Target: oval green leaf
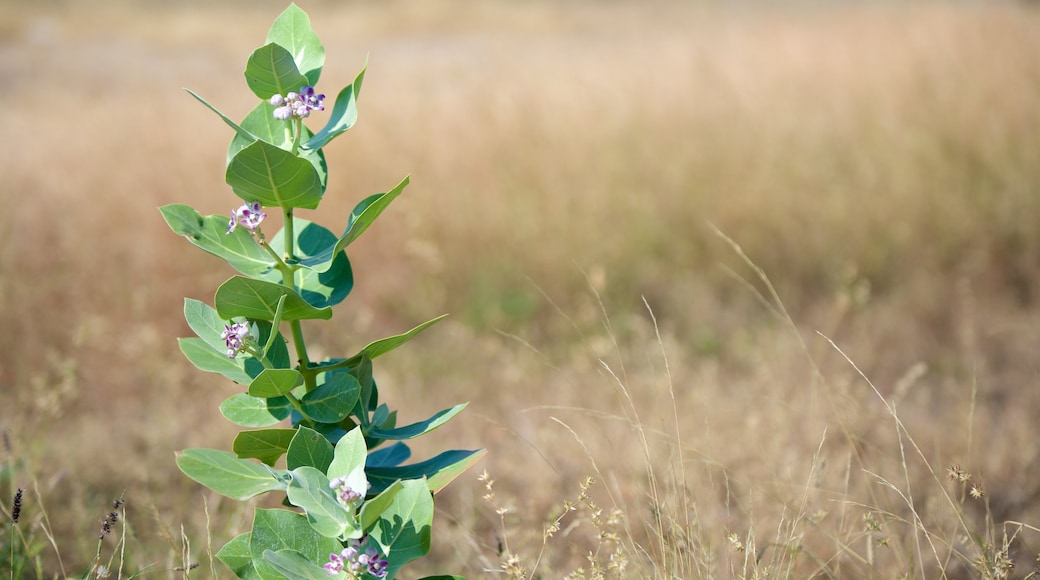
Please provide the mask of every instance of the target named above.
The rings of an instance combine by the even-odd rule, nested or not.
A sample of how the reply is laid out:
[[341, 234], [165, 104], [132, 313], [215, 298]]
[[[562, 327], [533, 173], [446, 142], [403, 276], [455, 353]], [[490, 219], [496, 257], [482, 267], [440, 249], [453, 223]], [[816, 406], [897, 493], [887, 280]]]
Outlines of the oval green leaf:
[[247, 532], [236, 537], [223, 546], [216, 554], [217, 558], [235, 573], [235, 575], [244, 580], [262, 580], [253, 565], [251, 555], [249, 551], [249, 544], [250, 534]]
[[322, 434], [305, 426], [298, 426], [297, 432], [289, 446], [286, 455], [286, 467], [291, 470], [304, 466], [314, 467], [323, 473], [327, 471], [334, 457], [334, 447]]
[[247, 84], [257, 97], [266, 100], [275, 94], [285, 95], [289, 92], [299, 92], [302, 87], [308, 84], [307, 78], [301, 74], [291, 53], [285, 48], [273, 42], [253, 51], [249, 58], [244, 72]]
[[288, 484], [287, 497], [291, 504], [302, 509], [311, 525], [322, 536], [333, 538], [339, 537], [345, 534], [349, 536], [360, 536], [360, 528], [353, 513], [349, 512], [336, 498], [336, 490], [330, 489], [330, 481], [321, 471], [309, 466], [303, 466], [292, 471], [292, 481]]
[[261, 430], [245, 431], [239, 433], [234, 440], [232, 450], [241, 458], [255, 458], [268, 465], [273, 465], [287, 450], [295, 434], [295, 429], [265, 429]]
[[239, 393], [225, 400], [219, 407], [222, 414], [230, 421], [240, 426], [254, 428], [270, 427], [288, 418], [292, 409], [291, 403], [286, 397], [264, 398], [254, 397], [244, 393]]
[[240, 150], [228, 164], [225, 177], [235, 194], [247, 202], [258, 201], [264, 206], [288, 208], [297, 207], [309, 209], [315, 209], [323, 196], [324, 188], [321, 176], [312, 163], [306, 158], [295, 155], [267, 142], [258, 140]]
[[290, 369], [264, 369], [249, 385], [247, 393], [253, 397], [266, 398], [278, 397], [284, 395], [303, 382], [303, 376], [298, 371]]
[[287, 474], [253, 462], [239, 458], [228, 452], [210, 449], [187, 449], [178, 454], [176, 462], [180, 470], [191, 479], [222, 495], [238, 500], [245, 500], [265, 492], [286, 489]]
[[232, 359], [227, 357], [225, 352], [218, 351], [201, 338], [178, 338], [178, 344], [182, 353], [194, 366], [204, 371], [217, 373], [237, 383], [248, 384], [252, 381], [252, 376], [246, 372], [244, 359]]
[[365, 464], [367, 456], [367, 447], [360, 428], [355, 428], [342, 437], [335, 446], [334, 458], [327, 472], [328, 478], [332, 480], [341, 477], [347, 477], [347, 483], [352, 489], [359, 490], [367, 489], [367, 480], [365, 474]]
[[236, 228], [231, 234], [227, 234], [229, 216], [214, 215], [203, 217], [194, 209], [189, 206], [181, 204], [172, 204], [158, 208], [172, 231], [187, 238], [189, 242], [207, 252], [224, 260], [235, 269], [248, 276], [258, 276], [273, 270], [273, 259], [244, 228]]
[[250, 552], [255, 566], [261, 577], [266, 580], [286, 578], [263, 559], [265, 552], [269, 550], [275, 552], [283, 550], [292, 550], [298, 552], [311, 562], [327, 562], [330, 553], [337, 553], [344, 547], [338, 540], [324, 537], [314, 531], [304, 516], [287, 510], [277, 509], [257, 509], [254, 513], [253, 525], [250, 540]]
[[226, 342], [221, 336], [225, 328], [226, 321], [221, 319], [215, 309], [200, 301], [186, 297], [184, 304], [184, 318], [194, 333], [216, 351], [226, 351]]
[[[284, 549], [278, 551], [266, 550], [263, 554], [264, 561], [277, 571], [286, 577], [295, 580], [328, 580], [338, 577], [332, 576], [321, 566], [309, 560], [299, 551]], [[342, 571], [338, 576], [343, 576]]]
[[319, 38], [312, 28], [308, 14], [293, 3], [276, 18], [269, 31], [266, 39], [267, 43], [275, 43], [283, 47], [291, 53], [298, 69], [307, 79], [309, 84], [313, 86], [317, 84], [325, 61], [325, 52]]
[[315, 308], [309, 304], [294, 291], [282, 285], [264, 281], [235, 276], [229, 279], [218, 288], [215, 297], [216, 310], [221, 317], [229, 319], [239, 316], [255, 320], [273, 320], [281, 296], [286, 296], [282, 319], [286, 321], [305, 319], [329, 319], [332, 315], [331, 308]]
[[305, 414], [316, 421], [324, 423], [337, 423], [347, 417], [359, 398], [361, 388], [356, 378], [346, 373], [335, 373], [328, 376], [326, 382], [305, 395], [301, 400], [302, 409]]
[[[292, 137], [285, 122], [274, 118], [273, 114], [274, 106], [265, 101], [259, 103], [246, 117], [242, 122], [242, 127], [250, 133], [250, 138], [237, 133], [229, 145], [226, 161], [228, 165], [238, 152], [258, 140], [264, 141], [287, 151], [291, 150], [292, 142]], [[309, 161], [317, 172], [323, 189], [327, 181], [328, 172], [324, 154], [320, 149], [316, 151], [301, 151], [299, 155]], [[305, 125], [302, 129], [301, 139], [308, 139], [312, 134]]]
[[398, 482], [364, 504], [361, 511], [362, 527], [379, 545], [389, 561], [388, 576], [392, 577], [405, 564], [428, 553], [430, 546], [434, 502], [426, 481], [419, 479], [413, 479]]

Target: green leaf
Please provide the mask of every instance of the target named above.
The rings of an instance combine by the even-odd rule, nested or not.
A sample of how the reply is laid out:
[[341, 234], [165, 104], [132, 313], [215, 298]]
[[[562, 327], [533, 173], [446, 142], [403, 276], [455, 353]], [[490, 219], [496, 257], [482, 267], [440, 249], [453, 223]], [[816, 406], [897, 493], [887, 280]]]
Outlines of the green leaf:
[[247, 202], [259, 201], [263, 206], [288, 208], [295, 207], [310, 209], [316, 208], [324, 192], [322, 177], [311, 162], [306, 158], [295, 155], [265, 141], [257, 140], [236, 153], [228, 165], [225, 177], [235, 194]]
[[268, 465], [273, 465], [286, 451], [296, 432], [295, 429], [263, 429], [264, 430], [241, 431], [234, 440], [232, 450], [241, 458], [255, 458]]
[[267, 398], [278, 397], [284, 395], [303, 382], [303, 375], [294, 369], [264, 369], [249, 385], [247, 393], [254, 397]]
[[256, 96], [262, 99], [267, 100], [276, 93], [285, 96], [288, 92], [298, 92], [304, 86], [308, 84], [308, 79], [300, 73], [292, 54], [285, 48], [273, 42], [253, 51], [248, 60], [244, 74], [247, 84]]
[[250, 552], [256, 569], [265, 580], [286, 578], [262, 557], [269, 550], [275, 552], [283, 550], [292, 550], [300, 553], [303, 557], [312, 562], [327, 562], [330, 553], [338, 553], [344, 547], [338, 540], [321, 536], [310, 525], [304, 516], [290, 511], [279, 509], [257, 509], [254, 513], [253, 527], [250, 539]]
[[226, 124], [236, 131], [236, 134], [245, 139], [256, 140], [255, 136], [245, 129], [237, 124], [200, 96], [189, 89], [184, 89], [193, 97], [219, 116]]
[[302, 409], [305, 414], [316, 421], [324, 423], [336, 423], [347, 417], [359, 398], [361, 387], [357, 380], [349, 374], [343, 373], [335, 373], [328, 376], [325, 383], [305, 395], [301, 400]]
[[357, 416], [361, 418], [363, 425], [367, 430], [370, 426], [366, 421], [370, 410], [378, 405], [378, 388], [373, 376], [373, 365], [371, 359], [359, 354], [351, 360], [346, 362], [353, 364], [348, 374], [354, 375], [358, 380], [361, 385], [361, 397], [359, 401]]
[[376, 497], [366, 502], [361, 511], [362, 528], [378, 543], [389, 562], [388, 576], [392, 577], [403, 566], [410, 561], [426, 555], [430, 548], [431, 531], [434, 506], [433, 499], [425, 481], [422, 478], [397, 482]]
[[395, 349], [413, 338], [427, 328], [448, 316], [445, 314], [424, 323], [403, 334], [390, 337], [372, 342], [364, 348], [356, 355], [351, 359], [365, 357], [370, 359], [374, 359]]
[[366, 461], [367, 468], [376, 467], [392, 467], [397, 466], [405, 461], [411, 456], [411, 452], [408, 446], [402, 442], [399, 441], [387, 447], [370, 452]]
[[[294, 282], [300, 294], [308, 303], [317, 308], [332, 306], [339, 303], [348, 296], [353, 286], [353, 274], [349, 260], [345, 253], [338, 253], [331, 262], [330, 267], [321, 272], [307, 267], [297, 270], [294, 275]], [[329, 255], [328, 250], [336, 244], [337, 239], [333, 233], [321, 226], [304, 219], [294, 217], [294, 254], [304, 266], [313, 256], [322, 254]], [[283, 254], [285, 247], [285, 229], [281, 229], [269, 243], [272, 250]], [[273, 270], [264, 278], [269, 281], [281, 282], [281, 273]]]
[[184, 302], [184, 318], [194, 333], [216, 351], [223, 352], [227, 349], [225, 340], [221, 336], [225, 328], [226, 321], [220, 317], [214, 309], [203, 302], [187, 297]]
[[297, 551], [284, 549], [278, 551], [266, 550], [263, 554], [264, 561], [280, 573], [287, 577], [296, 580], [330, 580], [330, 575], [319, 565], [307, 559], [304, 555]]
[[279, 15], [268, 32], [266, 42], [278, 44], [288, 50], [292, 55], [299, 71], [303, 73], [311, 86], [317, 85], [325, 60], [325, 51], [317, 35], [312, 28], [308, 14], [293, 3]]
[[292, 407], [288, 399], [284, 397], [264, 398], [254, 397], [244, 393], [239, 393], [225, 400], [220, 406], [221, 413], [231, 422], [244, 427], [257, 428], [267, 427], [278, 423], [289, 417]]
[[304, 466], [291, 471], [293, 478], [287, 489], [288, 500], [291, 504], [304, 510], [308, 521], [317, 533], [325, 537], [336, 538], [345, 534], [349, 537], [361, 537], [361, 530], [353, 513], [348, 511], [337, 499], [336, 490], [330, 489], [330, 480], [320, 471], [310, 466]]
[[436, 493], [478, 461], [487, 453], [484, 449], [477, 450], [459, 450], [447, 451], [423, 462], [395, 467], [371, 467], [367, 469], [367, 475], [371, 488], [370, 493], [377, 493], [387, 488], [399, 479], [415, 479], [426, 477], [430, 491]]
[[409, 177], [405, 177], [401, 182], [390, 191], [370, 196], [361, 201], [354, 209], [351, 214], [344, 232], [334, 245], [321, 252], [301, 261], [301, 264], [320, 272], [327, 270], [334, 265], [333, 258], [359, 237], [394, 199], [401, 194], [410, 181]]
[[211, 254], [221, 258], [238, 271], [248, 276], [259, 276], [273, 270], [273, 259], [244, 228], [236, 228], [231, 234], [227, 234], [229, 215], [220, 216], [214, 215], [203, 217], [194, 209], [189, 206], [181, 204], [170, 204], [158, 209], [173, 232], [185, 236], [192, 244]]
[[309, 150], [319, 150], [336, 137], [350, 129], [357, 121], [358, 114], [356, 101], [360, 92], [365, 73], [364, 67], [356, 77], [353, 83], [342, 89], [337, 96], [328, 121], [322, 129], [302, 145], [302, 149]]
[[253, 565], [251, 555], [249, 551], [249, 544], [250, 534], [247, 532], [236, 537], [223, 546], [216, 555], [218, 559], [231, 569], [238, 577], [244, 580], [262, 580]]
[[393, 428], [396, 421], [396, 411], [391, 414], [388, 405], [384, 404], [380, 404], [372, 414], [371, 424], [379, 428]]
[[342, 437], [335, 446], [334, 458], [327, 471], [328, 478], [332, 480], [342, 477], [347, 477], [346, 484], [352, 489], [363, 492], [369, 488], [365, 472], [365, 464], [367, 456], [367, 448], [360, 428], [355, 428]]
[[[275, 107], [268, 102], [262, 101], [250, 112], [242, 122], [242, 127], [252, 134], [253, 138], [246, 138], [236, 134], [229, 146], [227, 154], [226, 163], [230, 163], [237, 153], [259, 139], [287, 151], [291, 151], [292, 141], [292, 136], [285, 121], [274, 119], [273, 112]], [[316, 151], [300, 151], [298, 156], [307, 159], [318, 173], [323, 191], [327, 182], [328, 172], [324, 154], [320, 149]], [[305, 124], [302, 128], [301, 140], [308, 140], [312, 134]]]
[[[178, 454], [176, 462], [181, 471], [190, 478], [220, 494], [236, 500], [244, 500], [269, 491], [285, 490], [287, 486], [287, 472], [274, 470], [268, 467], [240, 458], [229, 452], [209, 449], [187, 449]], [[281, 479], [278, 475], [285, 476], [285, 480]]]
[[468, 404], [461, 404], [449, 409], [442, 410], [426, 420], [406, 426], [393, 429], [369, 429], [367, 436], [383, 439], [397, 440], [404, 439], [411, 439], [429, 432], [444, 424], [464, 409]]
[[[260, 361], [251, 357], [242, 357], [230, 358], [226, 356], [226, 345], [218, 333], [216, 324], [220, 324], [219, 332], [223, 332], [223, 321], [211, 308], [200, 302], [188, 299], [185, 305], [185, 316], [190, 318], [189, 324], [201, 338], [178, 338], [181, 351], [198, 368], [205, 371], [218, 373], [240, 384], [248, 384], [263, 371], [264, 367]], [[285, 340], [278, 334], [267, 354], [267, 360], [276, 368], [289, 367], [289, 358]], [[264, 321], [256, 321], [261, 342], [267, 342], [271, 337], [271, 324]]]
[[237, 134], [233, 138], [229, 144], [226, 159], [228, 165], [237, 153], [258, 140], [263, 141], [287, 151], [291, 150], [293, 136], [289, 126], [285, 121], [277, 119], [273, 116], [275, 107], [266, 101], [261, 101], [251, 110], [241, 122], [241, 126], [250, 134], [250, 138]]
[[[254, 320], [253, 322], [259, 328], [259, 344], [268, 345], [266, 357], [271, 366], [280, 369], [286, 369], [292, 367], [286, 340], [279, 332], [273, 342], [271, 341], [272, 323], [265, 320]], [[264, 367], [260, 362], [253, 359], [246, 359], [246, 369], [252, 377], [258, 376]]]
[[334, 457], [334, 449], [331, 443], [320, 433], [305, 426], [298, 426], [297, 432], [289, 446], [286, 455], [286, 467], [291, 470], [304, 466], [314, 467], [323, 473], [327, 471]]
[[219, 352], [201, 338], [179, 338], [178, 343], [181, 351], [192, 364], [203, 371], [218, 373], [237, 383], [248, 384], [252, 381], [252, 377], [245, 369], [245, 360], [228, 358], [224, 352]]
[[254, 320], [272, 320], [277, 309], [277, 305], [282, 296], [286, 296], [283, 315], [283, 320], [288, 321], [306, 319], [329, 319], [332, 315], [332, 309], [327, 307], [320, 309], [315, 308], [302, 299], [295, 291], [279, 284], [236, 276], [223, 283], [218, 289], [215, 296], [216, 310], [221, 317], [229, 319], [239, 316]]

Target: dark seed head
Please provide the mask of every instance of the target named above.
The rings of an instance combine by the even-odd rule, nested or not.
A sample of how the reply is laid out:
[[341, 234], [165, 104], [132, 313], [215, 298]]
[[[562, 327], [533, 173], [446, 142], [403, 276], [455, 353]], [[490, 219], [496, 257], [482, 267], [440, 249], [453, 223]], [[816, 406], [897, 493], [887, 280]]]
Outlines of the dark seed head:
[[12, 511], [11, 515], [13, 523], [17, 523], [19, 521], [22, 504], [23, 488], [18, 488], [14, 497], [12, 507]]

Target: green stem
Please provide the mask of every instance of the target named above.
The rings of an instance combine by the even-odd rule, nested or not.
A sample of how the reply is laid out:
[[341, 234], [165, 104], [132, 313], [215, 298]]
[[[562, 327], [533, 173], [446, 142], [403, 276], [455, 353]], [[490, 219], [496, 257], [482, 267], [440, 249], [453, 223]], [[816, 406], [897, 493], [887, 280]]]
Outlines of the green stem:
[[303, 124], [302, 119], [298, 119], [294, 117], [292, 121], [294, 133], [293, 137], [293, 141], [291, 149], [291, 154], [296, 155], [298, 151], [302, 135], [302, 130]]
[[300, 414], [303, 419], [303, 422], [312, 427], [315, 425], [315, 421], [311, 418], [303, 411], [302, 404], [290, 391], [284, 395], [296, 411]]
[[308, 369], [310, 373], [316, 374], [336, 370], [355, 367], [359, 363], [361, 359], [358, 355], [354, 357], [331, 364], [325, 364]]
[[261, 244], [261, 246], [275, 261], [274, 268], [283, 273], [283, 276], [287, 271], [292, 272], [284, 261], [282, 257], [277, 254], [273, 249], [271, 249], [269, 244], [265, 243]]
[[[282, 270], [283, 278], [283, 285], [294, 290], [295, 286], [294, 276], [297, 265], [295, 265], [294, 249], [293, 212], [292, 208], [285, 208], [284, 213], [285, 217], [284, 234], [285, 243], [284, 260], [286, 268]], [[297, 355], [300, 372], [304, 375], [307, 393], [316, 388], [316, 374], [307, 372], [311, 365], [308, 355], [300, 321], [294, 320], [289, 322], [295, 348]]]
[[309, 392], [316, 388], [316, 377], [317, 373], [309, 372], [311, 366], [305, 344], [302, 332], [302, 326], [299, 320], [292, 320], [290, 324], [293, 340], [299, 363], [299, 370], [304, 376], [306, 391]]
[[[294, 256], [294, 232], [293, 209], [290, 207], [284, 209], [285, 248], [283, 253], [284, 255], [283, 259], [286, 264], [291, 264], [295, 261]], [[286, 285], [292, 287], [293, 284], [291, 279]]]

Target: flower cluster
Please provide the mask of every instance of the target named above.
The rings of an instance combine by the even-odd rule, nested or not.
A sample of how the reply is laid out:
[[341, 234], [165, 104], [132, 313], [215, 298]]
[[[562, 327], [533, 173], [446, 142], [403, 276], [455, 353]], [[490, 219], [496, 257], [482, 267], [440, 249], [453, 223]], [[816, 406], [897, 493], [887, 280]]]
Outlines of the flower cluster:
[[[262, 212], [262, 207], [259, 201], [252, 201], [254, 202], [244, 204], [231, 212], [231, 217], [226, 234], [231, 234], [239, 225], [249, 230], [251, 234], [256, 235], [261, 222], [267, 217], [266, 213]], [[262, 243], [263, 239], [261, 234], [259, 238]]]
[[330, 481], [329, 487], [337, 491], [337, 496], [342, 503], [349, 507], [363, 499], [365, 494], [363, 492], [353, 489], [348, 483], [348, 477], [339, 477]]
[[302, 119], [308, 117], [312, 110], [324, 111], [325, 94], [316, 93], [312, 86], [302, 86], [299, 93], [291, 92], [284, 96], [275, 93], [268, 102], [276, 107], [273, 113], [274, 118], [284, 121], [294, 117]]
[[362, 552], [361, 547], [368, 539], [363, 537], [356, 540], [350, 540], [348, 547], [342, 550], [339, 554], [331, 553], [329, 557], [330, 561], [323, 566], [327, 573], [332, 576], [345, 571], [350, 579], [356, 579], [366, 572], [374, 578], [381, 579], [387, 577], [389, 561], [382, 558], [376, 548], [370, 546]]
[[224, 326], [225, 328], [220, 337], [225, 340], [228, 358], [234, 358], [237, 354], [246, 350], [250, 343], [256, 340], [253, 327], [247, 321]]

